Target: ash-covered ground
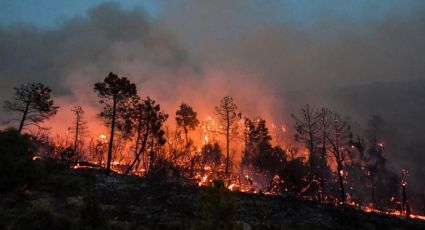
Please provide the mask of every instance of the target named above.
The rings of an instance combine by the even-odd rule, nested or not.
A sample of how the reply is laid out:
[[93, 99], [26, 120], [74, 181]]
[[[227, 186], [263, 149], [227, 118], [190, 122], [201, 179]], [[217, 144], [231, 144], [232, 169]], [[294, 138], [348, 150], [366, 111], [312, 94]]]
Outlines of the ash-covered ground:
[[[205, 209], [206, 203], [205, 197], [201, 195], [206, 188], [199, 188], [195, 182], [182, 178], [156, 177], [148, 177], [144, 178], [114, 174], [110, 176], [106, 176], [103, 171], [96, 169], [69, 169], [69, 165], [59, 162], [43, 162], [38, 163], [48, 164], [48, 171], [44, 172], [45, 176], [24, 192], [10, 192], [1, 196], [0, 201], [0, 229], [207, 229], [212, 224], [211, 210]], [[313, 201], [306, 201], [291, 197], [273, 196], [229, 192], [230, 201], [234, 211], [230, 220], [235, 225], [229, 226], [217, 225], [220, 229], [425, 229], [425, 221], [372, 213], [367, 213], [349, 206], [336, 206]], [[229, 211], [225, 209], [216, 211], [223, 213]], [[216, 206], [222, 208], [227, 206]]]

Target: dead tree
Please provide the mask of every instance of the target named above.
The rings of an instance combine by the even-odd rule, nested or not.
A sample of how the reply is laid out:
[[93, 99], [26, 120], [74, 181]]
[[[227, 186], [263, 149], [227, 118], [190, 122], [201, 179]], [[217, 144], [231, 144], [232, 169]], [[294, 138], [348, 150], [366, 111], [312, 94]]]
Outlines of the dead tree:
[[87, 133], [88, 131], [87, 126], [87, 122], [85, 119], [84, 114], [85, 112], [81, 106], [74, 106], [74, 108], [70, 110], [73, 112], [74, 116], [74, 121], [72, 126], [70, 129], [71, 133], [72, 131], [74, 135], [74, 140], [73, 149], [75, 154], [78, 154], [78, 150], [79, 144], [84, 140], [82, 140]]
[[317, 152], [320, 141], [320, 122], [321, 122], [320, 118], [321, 112], [308, 104], [301, 108], [298, 115], [292, 114], [292, 117], [295, 121], [295, 129], [297, 133], [295, 135], [295, 140], [305, 145], [309, 152], [309, 181], [312, 181], [317, 173], [317, 168], [318, 164], [317, 159]]
[[327, 137], [331, 127], [333, 114], [330, 110], [330, 109], [322, 107], [318, 112], [318, 116], [319, 122], [318, 121], [319, 131], [319, 146], [320, 158], [319, 175], [318, 175], [322, 191], [325, 191], [325, 185], [326, 177], [328, 169], [327, 162], [327, 151], [329, 143], [327, 141]]
[[347, 121], [341, 118], [339, 114], [334, 113], [333, 120], [329, 135], [327, 137], [328, 141], [330, 145], [329, 151], [333, 156], [336, 162], [337, 168], [337, 173], [340, 190], [340, 198], [341, 202], [346, 202], [346, 197], [344, 183], [344, 167], [348, 145], [351, 141], [352, 137], [351, 129]]

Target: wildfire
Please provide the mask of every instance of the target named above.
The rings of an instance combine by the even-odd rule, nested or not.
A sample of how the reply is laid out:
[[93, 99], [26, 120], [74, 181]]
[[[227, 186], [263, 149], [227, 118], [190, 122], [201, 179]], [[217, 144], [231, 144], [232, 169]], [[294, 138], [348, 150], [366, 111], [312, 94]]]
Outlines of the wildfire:
[[83, 169], [87, 168], [90, 169], [97, 168], [90, 165], [83, 165], [79, 163], [81, 162], [78, 162], [74, 165], [70, 167], [73, 169]]
[[219, 134], [220, 128], [221, 128], [216, 120], [211, 117], [207, 117], [201, 124], [201, 135], [203, 144], [207, 144], [220, 141], [219, 140]]
[[201, 179], [198, 184], [200, 186], [204, 186], [209, 182], [208, 179], [208, 175], [204, 175]]
[[231, 191], [239, 191], [240, 190], [240, 186], [234, 183], [233, 183], [227, 187], [229, 188], [228, 189]]
[[38, 156], [35, 156], [31, 159], [34, 160], [40, 160], [42, 158]]
[[99, 139], [101, 143], [106, 143], [107, 141], [106, 140], [107, 136], [104, 134], [100, 134]]
[[[241, 178], [233, 176], [228, 181], [229, 185], [226, 187], [233, 192], [239, 192], [255, 194], [261, 194], [269, 196], [275, 196], [281, 194], [281, 192], [288, 192], [288, 188], [282, 188], [281, 186], [284, 181], [277, 175], [273, 176], [268, 186], [268, 189], [262, 188], [257, 184], [253, 178], [247, 175]], [[351, 200], [350, 196], [347, 193], [348, 201], [344, 203], [336, 199], [331, 201], [331, 204], [336, 205], [343, 205], [345, 204], [368, 213], [375, 213], [383, 215], [389, 215], [396, 216], [401, 218], [406, 216], [406, 213], [399, 210], [389, 210], [385, 211], [374, 208], [372, 203], [366, 206], [363, 206], [356, 202]], [[212, 170], [210, 166], [205, 166], [203, 169], [209, 173], [203, 175], [198, 173], [195, 177], [198, 181], [197, 186], [210, 186], [214, 178], [211, 171]], [[70, 168], [74, 169], [97, 168], [95, 165], [85, 164], [78, 162]], [[409, 218], [425, 220], [425, 216], [414, 214], [408, 214]], [[145, 174], [145, 169], [141, 169], [133, 175], [141, 176]], [[111, 165], [118, 166], [123, 164], [118, 161], [113, 161]], [[301, 193], [301, 194], [311, 186], [311, 182]], [[301, 197], [308, 200], [312, 200], [312, 198], [306, 197]], [[321, 202], [326, 203], [330, 203], [325, 201], [328, 199], [326, 198]], [[313, 180], [314, 183], [320, 183], [316, 180]], [[35, 157], [32, 159], [40, 159], [39, 157]], [[403, 182], [403, 186], [408, 183]], [[396, 198], [392, 197], [392, 201]], [[118, 169], [118, 173], [121, 173]]]

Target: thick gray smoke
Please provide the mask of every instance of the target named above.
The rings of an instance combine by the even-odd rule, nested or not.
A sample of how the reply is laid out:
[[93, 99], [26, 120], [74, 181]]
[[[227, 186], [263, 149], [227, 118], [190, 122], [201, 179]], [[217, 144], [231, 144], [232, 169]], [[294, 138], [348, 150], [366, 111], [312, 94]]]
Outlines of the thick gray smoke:
[[[53, 134], [64, 132], [71, 118], [69, 110], [74, 103], [84, 105], [93, 128], [101, 126], [95, 116], [99, 109], [96, 97], [92, 89], [94, 82], [101, 80], [111, 71], [137, 82], [141, 95], [156, 98], [168, 113], [173, 114], [178, 104], [185, 100], [204, 116], [209, 115], [222, 96], [231, 95], [240, 106], [241, 110], [251, 116], [260, 115], [268, 119], [293, 125], [288, 115], [295, 112], [303, 104], [327, 105], [341, 113], [349, 115], [362, 126], [373, 113], [379, 113], [398, 134], [397, 149], [387, 153], [396, 171], [403, 167], [409, 168], [412, 179], [419, 183], [425, 175], [423, 154], [425, 121], [423, 117], [425, 113], [425, 4], [408, 4], [400, 10], [389, 10], [386, 14], [357, 21], [327, 8], [317, 9], [316, 16], [303, 23], [281, 19], [292, 12], [286, 2], [260, 1], [163, 1], [164, 8], [156, 18], [150, 18], [140, 9], [124, 10], [114, 3], [102, 4], [89, 10], [86, 16], [73, 18], [52, 29], [39, 28], [32, 25], [12, 25], [0, 27], [0, 96], [3, 100], [12, 94], [12, 87], [28, 81], [39, 81], [53, 88], [62, 110], [51, 123]], [[379, 4], [370, 2], [371, 10], [379, 10]], [[13, 115], [0, 112], [1, 118], [5, 120]]]
[[[393, 1], [395, 7], [384, 12], [383, 7], [387, 2], [357, 2], [364, 5], [364, 17], [360, 21], [343, 14], [326, 3], [315, 10], [315, 15], [307, 18], [303, 21], [277, 20], [293, 13], [288, 1], [275, 2], [239, 1], [176, 1], [166, 12], [164, 21], [190, 51], [189, 58], [198, 62], [205, 67], [237, 71], [267, 85], [267, 89], [279, 98], [284, 106], [284, 114], [294, 113], [302, 104], [309, 103], [318, 106], [327, 106], [339, 112], [350, 116], [361, 126], [374, 114], [379, 114], [386, 120], [390, 129], [394, 130], [394, 138], [389, 140], [387, 155], [394, 170], [399, 173], [402, 167], [411, 170], [411, 177], [419, 187], [424, 187], [423, 180], [425, 173], [422, 165], [425, 161], [423, 150], [425, 143], [424, 129], [425, 101], [425, 3], [420, 1]], [[348, 2], [335, 2], [331, 5], [341, 5]]]

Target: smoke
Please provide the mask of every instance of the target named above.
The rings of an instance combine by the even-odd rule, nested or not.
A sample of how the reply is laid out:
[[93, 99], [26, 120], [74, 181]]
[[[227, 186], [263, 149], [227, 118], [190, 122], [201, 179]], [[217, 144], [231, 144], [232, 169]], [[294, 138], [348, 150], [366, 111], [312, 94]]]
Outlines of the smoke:
[[[354, 1], [335, 1], [303, 2], [299, 3], [304, 10], [314, 10], [301, 19], [290, 16], [296, 14], [293, 1], [266, 2], [248, 1], [175, 1], [166, 9], [163, 20], [189, 51], [188, 56], [190, 60], [195, 60], [201, 65], [226, 72], [230, 70], [239, 72], [251, 81], [262, 82], [269, 93], [277, 97], [283, 109], [280, 115], [287, 122], [291, 123], [287, 115], [296, 112], [301, 105], [308, 103], [318, 106], [327, 106], [336, 111], [350, 116], [360, 126], [357, 130], [362, 131], [367, 120], [374, 114], [379, 114], [387, 121], [388, 127], [396, 131], [397, 137], [387, 141], [389, 164], [398, 173], [403, 167], [411, 170], [410, 177], [418, 187], [424, 186], [422, 179], [425, 172], [417, 162], [424, 162], [423, 147], [425, 122], [422, 117], [425, 113], [423, 106], [425, 94], [425, 3], [418, 1], [394, 1], [388, 2]], [[342, 9], [344, 4], [363, 5], [361, 18], [350, 15], [352, 9]]]
[[124, 10], [116, 3], [106, 3], [89, 10], [86, 17], [77, 17], [64, 23], [56, 29], [43, 29], [28, 25], [16, 25], [0, 28], [0, 56], [4, 61], [0, 63], [0, 75], [4, 84], [0, 85], [3, 99], [12, 96], [11, 87], [29, 81], [40, 81], [54, 90], [56, 103], [62, 107], [57, 116], [47, 122], [47, 126], [52, 127], [52, 134], [63, 135], [72, 123], [72, 114], [69, 110], [75, 105], [82, 105], [86, 111], [90, 129], [95, 135], [105, 131], [96, 115], [100, 109], [93, 88], [94, 83], [102, 80], [110, 71], [129, 78], [138, 85], [139, 93], [142, 97], [149, 96], [158, 101], [165, 111], [173, 115], [181, 102], [189, 103], [199, 112], [201, 119], [213, 114], [214, 107], [224, 95], [233, 96], [239, 105], [241, 110], [252, 116], [261, 115], [270, 118], [276, 113], [279, 107], [277, 100], [267, 93], [267, 89], [261, 87], [261, 82], [255, 83], [239, 72], [228, 70], [224, 71], [204, 66], [200, 70], [196, 65], [189, 62], [186, 51], [162, 22], [149, 19], [141, 9]]
[[[39, 81], [53, 89], [56, 101], [61, 107], [57, 116], [45, 125], [52, 127], [51, 134], [63, 134], [72, 121], [71, 109], [73, 105], [82, 105], [87, 112], [87, 120], [94, 136], [106, 131], [96, 115], [101, 109], [93, 89], [93, 83], [102, 80], [110, 71], [126, 77], [137, 83], [141, 97], [150, 96], [158, 102], [167, 113], [173, 115], [182, 101], [193, 106], [202, 119], [213, 114], [214, 107], [224, 95], [232, 96], [245, 116], [263, 116], [268, 122], [285, 123], [291, 126], [290, 114], [303, 104], [329, 105], [363, 123], [373, 113], [379, 113], [404, 133], [416, 137], [409, 144], [424, 143], [422, 131], [425, 126], [424, 121], [416, 121], [414, 125], [400, 122], [410, 119], [411, 114], [423, 114], [419, 108], [424, 106], [414, 98], [424, 98], [424, 91], [417, 90], [414, 96], [392, 103], [381, 103], [388, 100], [388, 95], [400, 95], [396, 87], [382, 88], [382, 94], [374, 94], [374, 88], [366, 85], [373, 81], [378, 88], [381, 82], [409, 82], [414, 79], [425, 80], [425, 5], [415, 2], [397, 5], [400, 10], [390, 9], [382, 12], [380, 3], [366, 3], [368, 16], [359, 21], [337, 12], [339, 8], [318, 7], [311, 16], [303, 20], [288, 20], [294, 9], [291, 1], [274, 2], [236, 1], [168, 1], [162, 3], [165, 7], [157, 17], [151, 18], [140, 8], [125, 10], [115, 3], [103, 3], [89, 10], [86, 16], [79, 16], [66, 21], [51, 30], [26, 24], [16, 24], [0, 27], [0, 98], [5, 99], [13, 95], [12, 87], [30, 81]], [[388, 157], [395, 161], [403, 158], [406, 166], [415, 168], [414, 175], [425, 175], [423, 169], [415, 167], [421, 156], [416, 144], [410, 154], [399, 153]], [[394, 108], [394, 103], [406, 104], [407, 99], [412, 106]], [[2, 120], [6, 120], [14, 115], [1, 112]], [[365, 85], [363, 92], [358, 85]], [[374, 12], [380, 16], [371, 17]], [[398, 127], [405, 124], [408, 128]]]
[[[194, 59], [215, 67], [240, 70], [246, 73], [259, 73], [262, 81], [266, 81], [277, 90], [315, 90], [380, 81], [422, 78], [425, 70], [424, 59], [425, 41], [423, 37], [425, 33], [425, 4], [417, 8], [406, 6], [397, 11], [390, 11], [382, 18], [366, 18], [360, 23], [345, 16], [337, 14], [334, 9], [325, 7], [317, 9], [318, 17], [306, 18], [304, 22], [294, 22], [276, 19], [282, 15], [291, 14], [290, 1], [277, 3], [249, 1], [179, 1], [167, 9], [164, 20], [185, 45], [196, 51], [192, 53]], [[372, 2], [364, 7], [374, 6]]]

